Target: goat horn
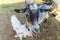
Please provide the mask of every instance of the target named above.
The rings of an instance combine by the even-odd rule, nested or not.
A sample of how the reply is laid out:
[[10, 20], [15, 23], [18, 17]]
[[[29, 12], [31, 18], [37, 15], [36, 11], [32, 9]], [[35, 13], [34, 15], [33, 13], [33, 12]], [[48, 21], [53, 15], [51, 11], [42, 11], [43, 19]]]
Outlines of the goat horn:
[[26, 4], [31, 4], [31, 1], [30, 0], [26, 0]]

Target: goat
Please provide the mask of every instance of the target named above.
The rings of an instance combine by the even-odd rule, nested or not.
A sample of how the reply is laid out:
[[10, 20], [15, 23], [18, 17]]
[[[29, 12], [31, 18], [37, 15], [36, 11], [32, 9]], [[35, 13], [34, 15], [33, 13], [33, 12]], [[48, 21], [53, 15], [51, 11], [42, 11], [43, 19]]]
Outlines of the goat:
[[[48, 13], [49, 10], [47, 10], [51, 8], [47, 8], [50, 6], [47, 7], [45, 3], [45, 6], [44, 5], [40, 5], [38, 8], [36, 3], [35, 5], [36, 1], [32, 6], [31, 4], [29, 0], [28, 0], [27, 7], [22, 10], [25, 12], [26, 18], [26, 26], [23, 27], [29, 26], [28, 27], [28, 29], [31, 31], [28, 31], [35, 34], [35, 35], [39, 33], [40, 32], [40, 28], [38, 24], [39, 24], [43, 22], [44, 18], [47, 18], [47, 20], [49, 16]], [[46, 9], [44, 8], [46, 6]], [[43, 7], [42, 9], [40, 8]], [[18, 11], [19, 11], [19, 10], [18, 9]], [[42, 11], [41, 12], [41, 10], [42, 10]], [[21, 26], [21, 25], [20, 24], [20, 26]], [[17, 31], [16, 30], [16, 32], [17, 32]], [[33, 34], [32, 33], [32, 35], [33, 35]], [[19, 34], [19, 36], [20, 36], [20, 35]]]

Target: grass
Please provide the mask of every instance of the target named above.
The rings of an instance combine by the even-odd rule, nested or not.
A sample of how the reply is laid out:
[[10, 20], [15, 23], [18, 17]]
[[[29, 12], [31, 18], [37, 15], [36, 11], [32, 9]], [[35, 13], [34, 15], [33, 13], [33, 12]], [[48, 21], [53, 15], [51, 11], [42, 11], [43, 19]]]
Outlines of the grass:
[[[58, 34], [58, 32], [55, 31], [60, 29], [58, 29], [60, 27], [60, 25], [59, 26], [60, 22], [58, 22], [54, 17], [52, 17], [52, 15], [50, 15], [50, 17], [49, 17], [47, 22], [44, 22], [41, 24], [41, 28], [42, 30], [41, 31], [42, 34], [40, 35], [42, 38], [46, 39], [43, 37], [41, 35], [44, 34], [44, 36], [48, 37], [48, 35], [50, 36], [53, 36], [53, 38], [54, 40], [58, 39], [59, 36], [57, 37], [57, 34], [60, 35], [60, 34]], [[46, 36], [46, 34], [44, 33], [44, 31], [47, 32], [48, 35]], [[55, 36], [53, 36], [53, 33]], [[52, 34], [50, 35], [50, 34]]]
[[9, 4], [2, 4], [1, 3], [0, 8], [7, 8], [15, 5], [18, 4], [22, 6], [22, 5], [26, 5], [23, 3], [11, 3]]
[[3, 8], [7, 8], [13, 6], [15, 4], [1, 4], [0, 7]]

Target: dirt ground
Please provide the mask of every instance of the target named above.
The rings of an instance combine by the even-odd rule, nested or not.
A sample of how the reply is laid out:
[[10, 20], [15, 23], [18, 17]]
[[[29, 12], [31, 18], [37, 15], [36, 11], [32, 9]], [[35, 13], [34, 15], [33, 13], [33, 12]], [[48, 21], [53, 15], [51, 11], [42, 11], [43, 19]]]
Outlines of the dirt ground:
[[[12, 28], [11, 21], [10, 20], [12, 15], [16, 15], [19, 20], [23, 23], [24, 23], [25, 19], [25, 15], [22, 13], [15, 13], [13, 10], [17, 8], [17, 9], [23, 7], [19, 5], [21, 4], [16, 4], [11, 7], [7, 8], [0, 8], [0, 40], [19, 40], [19, 39], [14, 37], [15, 33], [15, 30], [14, 32]], [[44, 23], [40, 24], [40, 27], [41, 31], [39, 35], [39, 39], [37, 40], [60, 40], [60, 24], [51, 14], [47, 22], [42, 22]], [[30, 40], [32, 39], [28, 39], [26, 40]], [[34, 39], [33, 38], [33, 40], [34, 40]]]

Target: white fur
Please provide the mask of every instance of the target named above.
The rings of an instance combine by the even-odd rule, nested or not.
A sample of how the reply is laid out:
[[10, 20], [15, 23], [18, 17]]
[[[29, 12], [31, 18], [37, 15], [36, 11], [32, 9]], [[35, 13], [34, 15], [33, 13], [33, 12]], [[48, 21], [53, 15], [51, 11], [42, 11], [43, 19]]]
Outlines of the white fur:
[[25, 38], [28, 36], [31, 36], [31, 34], [25, 26], [26, 25], [22, 25], [18, 19], [17, 19], [15, 15], [14, 15], [12, 16], [11, 17], [11, 21], [13, 28], [13, 30], [15, 30], [17, 34], [16, 33], [15, 37], [19, 37], [20, 39], [21, 40], [22, 40], [22, 37], [26, 37]]
[[41, 24], [45, 18], [48, 19], [49, 17], [49, 16], [48, 12], [40, 12], [39, 15], [38, 24]]

